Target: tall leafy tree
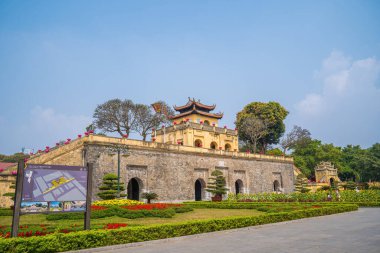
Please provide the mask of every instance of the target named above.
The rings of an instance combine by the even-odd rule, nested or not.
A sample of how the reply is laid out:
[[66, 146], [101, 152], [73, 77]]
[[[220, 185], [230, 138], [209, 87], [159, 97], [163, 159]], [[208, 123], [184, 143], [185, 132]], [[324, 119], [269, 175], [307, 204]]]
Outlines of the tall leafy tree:
[[297, 167], [300, 168], [301, 172], [307, 177], [312, 178], [314, 173], [314, 169], [319, 162], [323, 161], [329, 161], [333, 163], [337, 168], [339, 172], [342, 169], [343, 165], [341, 162], [341, 147], [336, 147], [332, 144], [324, 144], [319, 140], [311, 140], [306, 146], [300, 145], [296, 145], [292, 154], [294, 158], [294, 162]]
[[240, 129], [245, 119], [252, 116], [262, 120], [267, 127], [267, 131], [266, 135], [259, 139], [259, 143], [263, 149], [263, 150], [267, 150], [268, 145], [273, 144], [278, 144], [282, 135], [283, 135], [285, 131], [285, 127], [284, 120], [288, 114], [287, 110], [277, 102], [270, 102], [266, 103], [262, 102], [252, 102], [244, 107], [242, 111], [238, 112], [235, 123], [239, 131], [239, 138], [244, 141], [249, 141], [249, 137], [242, 131]]
[[371, 147], [367, 150], [367, 158], [366, 163], [367, 161], [367, 166], [362, 168], [361, 171], [362, 176], [364, 181], [380, 181], [380, 143], [376, 143]]

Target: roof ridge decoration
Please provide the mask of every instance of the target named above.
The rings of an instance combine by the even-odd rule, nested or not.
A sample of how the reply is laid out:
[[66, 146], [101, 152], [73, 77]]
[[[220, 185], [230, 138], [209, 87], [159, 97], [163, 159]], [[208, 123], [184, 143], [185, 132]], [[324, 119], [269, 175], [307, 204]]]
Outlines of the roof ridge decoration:
[[215, 109], [216, 105], [215, 104], [211, 105], [206, 105], [200, 102], [200, 100], [199, 98], [197, 102], [194, 97], [192, 100], [189, 96], [188, 100], [189, 98], [188, 102], [184, 105], [182, 106], [177, 106], [175, 105], [173, 106], [174, 110], [178, 111], [186, 109], [191, 109], [189, 108], [194, 107], [196, 106], [205, 110], [211, 111]]

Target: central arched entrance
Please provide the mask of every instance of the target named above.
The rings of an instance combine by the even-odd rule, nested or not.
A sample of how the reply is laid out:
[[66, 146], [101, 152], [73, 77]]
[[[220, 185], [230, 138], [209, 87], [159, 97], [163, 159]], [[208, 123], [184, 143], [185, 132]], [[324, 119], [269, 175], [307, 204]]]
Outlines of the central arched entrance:
[[202, 201], [202, 200], [204, 196], [204, 181], [201, 179], [197, 179], [195, 182], [194, 188], [195, 190], [195, 201]]
[[139, 182], [137, 178], [133, 178], [129, 180], [127, 190], [127, 198], [133, 200], [139, 200], [140, 198], [140, 186]]
[[273, 184], [273, 188], [274, 192], [279, 192], [280, 190], [280, 184], [278, 180], [275, 180]]
[[218, 146], [216, 142], [211, 142], [210, 147], [212, 149], [217, 149]]
[[242, 193], [243, 186], [243, 182], [239, 179], [235, 181], [235, 193], [237, 194]]

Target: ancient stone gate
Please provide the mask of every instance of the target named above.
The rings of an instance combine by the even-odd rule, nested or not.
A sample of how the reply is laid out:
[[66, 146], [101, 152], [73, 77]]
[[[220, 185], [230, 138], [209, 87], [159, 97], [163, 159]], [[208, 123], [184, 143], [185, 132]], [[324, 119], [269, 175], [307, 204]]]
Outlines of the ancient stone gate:
[[[174, 201], [195, 200], [197, 194], [198, 199], [210, 199], [210, 194], [204, 191], [212, 171], [218, 169], [222, 171], [226, 179], [229, 192], [249, 193], [266, 192], [274, 192], [274, 184], [285, 193], [293, 191], [294, 179], [292, 158], [258, 155], [202, 148], [142, 141], [108, 137], [93, 135], [75, 140], [69, 144], [52, 150], [48, 153], [36, 155], [30, 159], [29, 163], [45, 164], [84, 165], [88, 163], [94, 163], [94, 179], [93, 199], [98, 199], [97, 194], [104, 175], [108, 173], [117, 173], [118, 157], [120, 161], [120, 170], [121, 180], [129, 190], [130, 195], [134, 193], [134, 198], [140, 198], [141, 193], [148, 191], [157, 193], [160, 201]], [[120, 157], [114, 148], [121, 147]]]

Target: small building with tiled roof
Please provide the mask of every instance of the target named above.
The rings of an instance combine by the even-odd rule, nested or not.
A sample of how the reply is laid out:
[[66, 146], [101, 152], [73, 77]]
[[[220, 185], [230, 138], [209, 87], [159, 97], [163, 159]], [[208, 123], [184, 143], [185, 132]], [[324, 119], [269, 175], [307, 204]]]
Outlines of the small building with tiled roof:
[[218, 120], [223, 117], [223, 113], [211, 113], [216, 107], [216, 105], [206, 105], [200, 102], [200, 100], [197, 101], [193, 98], [192, 100], [190, 97], [186, 105], [180, 106], [174, 106], [173, 109], [179, 113], [170, 117], [171, 120], [180, 122], [185, 121], [200, 123], [202, 121], [206, 125], [213, 125], [218, 126]]
[[180, 145], [204, 148], [234, 152], [238, 152], [238, 136], [236, 130], [229, 129], [225, 126], [223, 127], [219, 127], [219, 120], [223, 117], [223, 113], [216, 113], [212, 112], [216, 107], [216, 105], [207, 105], [193, 99], [189, 98], [188, 102], [182, 106], [173, 106], [174, 110], [179, 113], [169, 118], [172, 122], [172, 126], [162, 128], [154, 131], [152, 135], [152, 140], [158, 142], [168, 144], [176, 144]]

